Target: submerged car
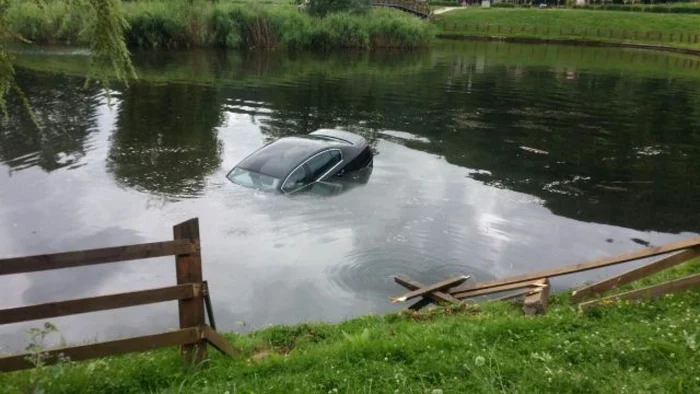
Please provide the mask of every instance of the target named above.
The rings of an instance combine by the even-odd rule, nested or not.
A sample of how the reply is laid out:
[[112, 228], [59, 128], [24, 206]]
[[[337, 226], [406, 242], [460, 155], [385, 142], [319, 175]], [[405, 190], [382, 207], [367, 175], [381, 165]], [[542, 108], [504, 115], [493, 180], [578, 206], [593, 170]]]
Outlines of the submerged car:
[[350, 132], [340, 130], [322, 129], [306, 135], [281, 138], [262, 147], [245, 158], [227, 174], [227, 179], [236, 184], [261, 190], [289, 194], [312, 189], [322, 194], [336, 194], [346, 182], [366, 183], [373, 168], [373, 151], [364, 137]]

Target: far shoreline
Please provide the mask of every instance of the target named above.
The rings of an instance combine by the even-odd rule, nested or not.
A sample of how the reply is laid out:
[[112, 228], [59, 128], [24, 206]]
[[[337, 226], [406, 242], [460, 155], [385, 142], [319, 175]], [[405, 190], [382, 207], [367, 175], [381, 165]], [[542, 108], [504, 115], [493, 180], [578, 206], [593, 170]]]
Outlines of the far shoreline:
[[439, 39], [457, 40], [480, 41], [491, 41], [534, 44], [554, 44], [583, 46], [602, 47], [610, 47], [640, 49], [655, 51], [678, 53], [696, 56], [700, 56], [700, 50], [689, 48], [671, 46], [637, 43], [609, 41], [566, 38], [525, 37], [513, 36], [477, 35], [463, 34], [450, 34], [440, 33], [435, 36]]

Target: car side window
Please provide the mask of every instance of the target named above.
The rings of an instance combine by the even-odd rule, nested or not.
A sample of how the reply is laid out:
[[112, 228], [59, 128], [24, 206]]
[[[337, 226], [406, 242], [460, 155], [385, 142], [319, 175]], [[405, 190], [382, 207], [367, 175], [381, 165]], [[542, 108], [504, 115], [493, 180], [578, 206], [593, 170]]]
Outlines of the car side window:
[[341, 161], [342, 157], [340, 151], [336, 150], [330, 150], [316, 155], [307, 162], [311, 175], [311, 179], [315, 181], [316, 180]]
[[301, 166], [291, 173], [287, 179], [281, 189], [285, 192], [291, 192], [306, 185], [312, 182], [313, 178], [307, 176], [307, 171], [305, 166]]

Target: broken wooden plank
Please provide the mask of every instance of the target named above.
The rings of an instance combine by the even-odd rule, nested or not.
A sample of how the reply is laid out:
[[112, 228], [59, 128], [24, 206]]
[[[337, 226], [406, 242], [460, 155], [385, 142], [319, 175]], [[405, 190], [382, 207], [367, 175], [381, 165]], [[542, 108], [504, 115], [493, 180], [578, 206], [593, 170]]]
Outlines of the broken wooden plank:
[[526, 296], [538, 291], [539, 291], [539, 288], [538, 288], [534, 290], [529, 288], [530, 289], [522, 290], [520, 291], [515, 293], [489, 300], [487, 301], [490, 302], [505, 301], [509, 301], [514, 300], [520, 297]]
[[510, 290], [515, 290], [523, 288], [537, 286], [533, 284], [537, 281], [526, 281], [500, 286], [485, 289], [468, 291], [457, 293], [452, 294], [455, 298], [460, 299], [470, 298], [485, 295], [502, 292]]
[[[425, 287], [425, 285], [404, 276], [400, 275], [394, 278], [395, 282], [405, 287], [410, 290], [416, 290]], [[435, 291], [424, 296], [431, 299], [435, 302], [439, 302], [442, 301], [452, 303], [457, 303], [461, 302], [450, 294], [438, 291]]]
[[539, 284], [545, 285], [531, 292], [531, 294], [527, 295], [523, 303], [522, 311], [527, 315], [545, 314], [548, 306], [549, 290], [550, 289], [549, 280], [545, 278]]
[[627, 253], [583, 263], [536, 272], [514, 276], [508, 278], [481, 282], [469, 285], [464, 285], [453, 288], [448, 292], [451, 294], [496, 287], [515, 283], [535, 280], [543, 278], [548, 278], [566, 275], [636, 260], [643, 258], [656, 256], [693, 247], [700, 245], [700, 236], [696, 236], [685, 240], [674, 242], [659, 246], [647, 248], [634, 252]]
[[68, 268], [99, 264], [176, 255], [194, 253], [199, 249], [199, 245], [187, 239], [114, 247], [41, 255], [0, 259], [0, 275], [14, 274]]
[[397, 297], [392, 297], [389, 299], [391, 303], [404, 302], [419, 296], [437, 291], [443, 290], [450, 287], [458, 285], [464, 282], [470, 278], [470, 276], [458, 276], [427, 286], [421, 288], [404, 294], [404, 295]]
[[422, 298], [413, 304], [408, 307], [407, 308], [407, 309], [417, 311], [433, 303], [433, 300], [428, 297], [422, 297]]
[[637, 280], [686, 262], [700, 254], [700, 248], [695, 248], [677, 252], [666, 257], [643, 266], [576, 290], [571, 294], [571, 303], [577, 303], [594, 296], [619, 287]]
[[643, 298], [651, 298], [658, 297], [665, 294], [679, 292], [700, 286], [700, 274], [696, 274], [688, 277], [666, 282], [660, 284], [626, 292], [591, 301], [584, 302], [578, 305], [582, 309], [587, 309], [620, 300], [637, 300]]
[[42, 319], [99, 311], [177, 300], [192, 298], [199, 292], [200, 284], [182, 284], [174, 286], [132, 292], [107, 295], [34, 305], [4, 309], [0, 311], [0, 325]]
[[202, 335], [205, 340], [220, 352], [229, 356], [234, 357], [240, 354], [240, 351], [231, 346], [226, 339], [222, 336], [215, 330], [212, 327], [204, 325], [202, 329]]

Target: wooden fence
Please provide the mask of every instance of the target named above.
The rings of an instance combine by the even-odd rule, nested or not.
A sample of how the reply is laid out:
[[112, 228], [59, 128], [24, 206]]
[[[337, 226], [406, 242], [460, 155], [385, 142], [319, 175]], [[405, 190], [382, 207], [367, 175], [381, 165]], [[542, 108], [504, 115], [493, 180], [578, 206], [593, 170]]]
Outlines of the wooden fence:
[[[77, 267], [167, 256], [175, 256], [177, 284], [173, 286], [137, 291], [10, 308], [0, 310], [0, 325], [99, 311], [178, 300], [180, 330], [162, 333], [50, 350], [46, 352], [44, 363], [50, 364], [64, 358], [75, 361], [149, 350], [157, 348], [180, 345], [183, 358], [187, 363], [199, 363], [208, 358], [207, 343], [224, 353], [232, 356], [237, 353], [216, 331], [207, 282], [203, 280], [198, 219], [194, 218], [173, 227], [174, 239], [169, 241], [34, 256], [0, 259], [0, 276]], [[12, 371], [35, 367], [28, 358], [29, 353], [0, 358], [0, 371]], [[205, 308], [209, 318], [209, 326], [205, 322]]]
[[683, 278], [636, 290], [626, 292], [599, 299], [583, 302], [585, 300], [686, 262], [700, 256], [700, 237], [694, 237], [689, 239], [587, 262], [500, 279], [469, 284], [463, 284], [470, 276], [459, 276], [429, 285], [423, 285], [404, 276], [395, 276], [395, 282], [411, 291], [400, 296], [389, 298], [392, 303], [402, 302], [421, 297], [418, 301], [407, 308], [414, 310], [418, 310], [432, 303], [455, 303], [485, 295], [519, 291], [498, 299], [503, 300], [524, 297], [523, 311], [531, 314], [542, 313], [546, 310], [549, 291], [549, 278], [592, 270], [656, 256], [667, 255], [659, 260], [605, 280], [580, 288], [572, 293], [571, 301], [580, 305], [581, 309], [591, 308], [617, 300], [632, 300], [647, 297], [656, 297], [663, 294], [687, 290], [696, 287], [700, 287], [700, 273]]
[[506, 35], [534, 36], [546, 38], [551, 37], [570, 37], [592, 39], [607, 39], [630, 40], [649, 42], [667, 42], [691, 44], [700, 44], [700, 32], [673, 33], [657, 31], [634, 31], [614, 29], [600, 29], [578, 28], [574, 26], [552, 28], [545, 26], [528, 25], [514, 26], [506, 26], [487, 24], [474, 24], [454, 23], [442, 21], [441, 26], [444, 32], [471, 33], [479, 35], [489, 35], [493, 36]]

